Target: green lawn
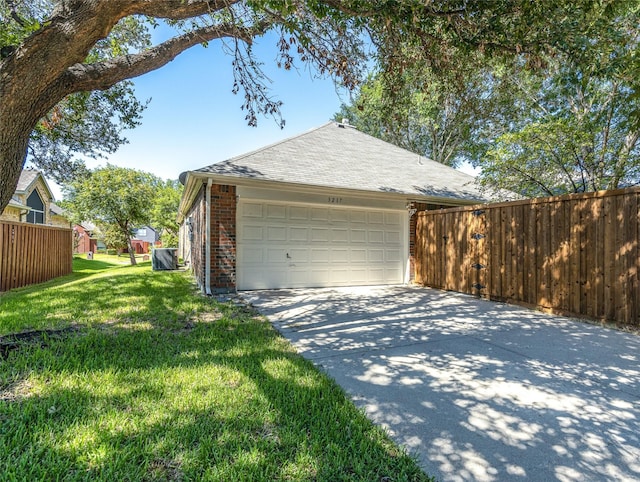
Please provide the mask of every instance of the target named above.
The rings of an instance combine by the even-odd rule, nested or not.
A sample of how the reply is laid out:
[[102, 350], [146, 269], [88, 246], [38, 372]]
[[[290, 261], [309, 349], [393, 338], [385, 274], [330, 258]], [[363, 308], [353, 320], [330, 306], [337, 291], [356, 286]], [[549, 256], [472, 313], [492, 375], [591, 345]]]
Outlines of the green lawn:
[[74, 274], [40, 285], [0, 294], [0, 480], [312, 480], [325, 481], [352, 480], [373, 481], [428, 480], [413, 461], [358, 411], [336, 384], [295, 353], [291, 346], [261, 317], [240, 305], [218, 303], [197, 294], [187, 272], [152, 272], [148, 262], [135, 267], [76, 259]]

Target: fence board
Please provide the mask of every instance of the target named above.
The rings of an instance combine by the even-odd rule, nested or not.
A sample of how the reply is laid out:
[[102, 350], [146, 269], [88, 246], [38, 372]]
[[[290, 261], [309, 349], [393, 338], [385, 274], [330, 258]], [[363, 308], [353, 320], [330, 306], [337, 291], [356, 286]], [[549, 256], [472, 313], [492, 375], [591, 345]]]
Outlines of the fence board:
[[[552, 311], [639, 326], [640, 306], [640, 187], [622, 190], [564, 196], [423, 212], [418, 213], [416, 229], [416, 280], [424, 285], [540, 307]], [[482, 209], [485, 213], [477, 217], [473, 212]], [[485, 238], [474, 239], [473, 234], [483, 234]], [[477, 262], [485, 267], [476, 269]]]
[[7, 291], [11, 289], [32, 284], [43, 282], [56, 277], [71, 273], [72, 269], [72, 231], [68, 229], [21, 223], [0, 222], [0, 291]]

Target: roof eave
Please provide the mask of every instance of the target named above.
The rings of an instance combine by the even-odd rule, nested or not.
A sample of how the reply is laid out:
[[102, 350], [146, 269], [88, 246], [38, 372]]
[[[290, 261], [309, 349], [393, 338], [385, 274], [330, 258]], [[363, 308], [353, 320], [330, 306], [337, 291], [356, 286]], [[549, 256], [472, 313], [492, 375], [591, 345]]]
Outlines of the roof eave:
[[431, 196], [414, 193], [394, 192], [386, 192], [345, 188], [298, 183], [248, 178], [215, 174], [198, 171], [190, 171], [186, 172], [185, 191], [179, 207], [178, 222], [181, 223], [199, 191], [195, 188], [201, 185], [198, 181], [204, 182], [209, 179], [218, 184], [227, 184], [239, 186], [299, 190], [309, 192], [326, 194], [328, 192], [357, 197], [363, 197], [375, 199], [392, 199], [406, 201], [411, 201], [458, 206], [472, 205], [487, 202], [487, 199], [477, 198], [457, 198], [442, 196]]
[[22, 190], [16, 189], [14, 194], [18, 194], [25, 195], [33, 191], [33, 188], [39, 178], [42, 178], [43, 184], [45, 188], [50, 201], [55, 199], [54, 198], [53, 194], [47, 182], [42, 173], [42, 172], [38, 171], [37, 174], [31, 182]]

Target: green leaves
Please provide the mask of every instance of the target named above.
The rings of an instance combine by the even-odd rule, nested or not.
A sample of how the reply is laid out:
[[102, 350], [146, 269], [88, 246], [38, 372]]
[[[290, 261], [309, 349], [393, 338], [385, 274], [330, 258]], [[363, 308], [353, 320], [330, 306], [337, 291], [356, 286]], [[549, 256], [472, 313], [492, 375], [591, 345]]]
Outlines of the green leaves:
[[93, 158], [99, 158], [114, 152], [128, 140], [122, 135], [123, 130], [133, 128], [140, 124], [141, 113], [146, 107], [147, 103], [142, 103], [135, 98], [131, 82], [123, 82], [105, 91], [83, 92], [71, 95], [59, 103], [47, 116], [40, 120], [30, 137], [28, 159], [44, 171], [49, 177], [62, 184], [70, 182], [74, 179], [86, 175], [86, 169], [83, 161], [78, 159], [78, 155]]
[[160, 182], [156, 188], [151, 209], [151, 225], [160, 232], [161, 240], [164, 247], [176, 247], [178, 244], [178, 233], [179, 225], [177, 222], [177, 217], [178, 209], [183, 190], [183, 186], [176, 180], [168, 180], [164, 182]]
[[[65, 190], [67, 201], [64, 206], [72, 213], [75, 222], [86, 221], [92, 221], [104, 231], [111, 233], [111, 238], [120, 248], [121, 243], [130, 241], [132, 230], [147, 224], [151, 221], [151, 208], [159, 180], [151, 174], [131, 169], [123, 168], [107, 164], [105, 168], [95, 170], [86, 178], [72, 182]], [[129, 250], [132, 260], [132, 264], [136, 264], [129, 244]]]
[[[546, 78], [526, 78], [525, 74], [519, 73], [512, 78], [519, 88], [514, 94], [516, 100], [507, 131], [496, 139], [495, 145], [481, 161], [482, 171], [482, 182], [485, 186], [509, 189], [530, 197], [621, 188], [640, 183], [640, 125], [637, 121], [638, 101], [632, 79], [619, 75], [618, 67], [611, 69], [606, 63], [581, 65], [566, 58], [558, 58], [549, 62]], [[628, 45], [636, 41], [632, 36], [624, 42]], [[604, 49], [608, 51], [613, 47], [608, 45]]]

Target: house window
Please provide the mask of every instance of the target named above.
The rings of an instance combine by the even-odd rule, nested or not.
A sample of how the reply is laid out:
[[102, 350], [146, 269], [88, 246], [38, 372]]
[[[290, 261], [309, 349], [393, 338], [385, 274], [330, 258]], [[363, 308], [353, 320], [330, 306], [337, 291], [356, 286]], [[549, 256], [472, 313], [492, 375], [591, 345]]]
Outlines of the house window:
[[139, 238], [147, 236], [147, 230], [144, 228], [142, 228], [137, 230], [137, 237], [139, 237]]
[[44, 203], [42, 199], [36, 190], [34, 190], [27, 199], [27, 206], [32, 209], [27, 213], [26, 218], [26, 222], [34, 224], [45, 224]]

